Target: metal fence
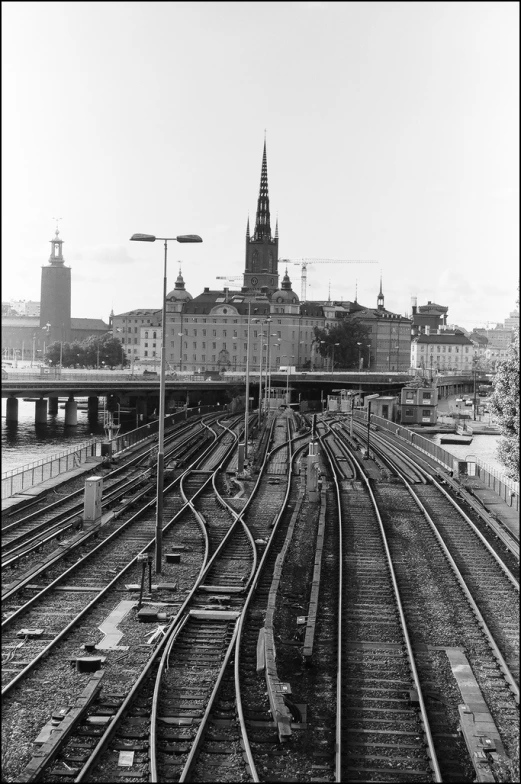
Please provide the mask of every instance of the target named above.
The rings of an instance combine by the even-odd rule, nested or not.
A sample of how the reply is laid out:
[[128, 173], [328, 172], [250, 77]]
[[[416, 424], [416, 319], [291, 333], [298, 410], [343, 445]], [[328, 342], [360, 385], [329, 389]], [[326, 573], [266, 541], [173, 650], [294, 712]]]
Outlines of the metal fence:
[[25, 466], [2, 473], [2, 499], [8, 498], [16, 493], [21, 492], [35, 485], [39, 484], [64, 472], [78, 467], [87, 461], [89, 457], [99, 456], [101, 452], [101, 444], [96, 438], [72, 447], [51, 457], [41, 459]]
[[[449, 471], [457, 471], [457, 465], [460, 461], [457, 457], [440, 446], [403, 426], [392, 422], [379, 416], [371, 415], [371, 422], [403, 438], [437, 461]], [[519, 511], [519, 483], [506, 477], [478, 458], [475, 458], [475, 474], [488, 488], [492, 490], [510, 506]], [[359, 412], [355, 412], [355, 418], [361, 422], [366, 422], [366, 416]]]
[[[74, 446], [69, 449], [47, 458], [43, 458], [30, 464], [2, 473], [2, 499], [4, 499], [80, 466], [90, 457], [101, 456], [103, 439], [99, 438]], [[158, 431], [158, 420], [155, 420], [134, 430], [119, 435], [112, 439], [112, 456], [159, 432]], [[185, 407], [165, 417], [165, 432], [175, 424], [197, 415], [201, 415], [214, 411], [226, 411], [226, 406], [209, 405], [190, 408]]]

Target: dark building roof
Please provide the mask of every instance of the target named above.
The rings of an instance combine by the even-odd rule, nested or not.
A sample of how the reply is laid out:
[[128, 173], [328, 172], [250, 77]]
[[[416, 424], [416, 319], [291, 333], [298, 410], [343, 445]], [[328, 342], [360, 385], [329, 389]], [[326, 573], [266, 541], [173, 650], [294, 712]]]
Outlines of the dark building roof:
[[434, 343], [452, 345], [450, 344], [465, 345], [472, 345], [472, 341], [461, 332], [453, 333], [442, 332], [428, 335], [424, 334], [412, 339], [417, 343], [434, 344]]
[[159, 314], [161, 317], [162, 313], [162, 309], [153, 308], [155, 309], [139, 309], [133, 310], [116, 315], [112, 318], [119, 318], [141, 316], [147, 316]]
[[102, 319], [82, 318], [71, 318], [71, 330], [84, 330], [109, 331], [109, 325], [105, 323]]
[[376, 320], [387, 319], [400, 320], [404, 322], [410, 322], [412, 320], [400, 314], [393, 313], [383, 308], [365, 308], [361, 307], [361, 308], [350, 313], [355, 318]]
[[262, 315], [269, 314], [269, 299], [264, 295], [256, 295], [246, 292], [227, 292], [220, 290], [212, 290], [205, 288], [203, 292], [199, 295], [183, 305], [183, 313], [188, 314], [209, 314], [212, 308], [220, 305], [224, 306], [229, 305], [233, 307], [240, 315], [248, 315], [249, 308], [252, 316], [256, 308], [256, 315]]

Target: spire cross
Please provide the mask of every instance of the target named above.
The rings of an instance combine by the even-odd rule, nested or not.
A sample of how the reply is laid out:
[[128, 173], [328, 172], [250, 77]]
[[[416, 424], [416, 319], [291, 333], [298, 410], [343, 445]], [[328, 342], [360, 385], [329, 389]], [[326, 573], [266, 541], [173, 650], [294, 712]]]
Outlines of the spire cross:
[[51, 219], [56, 220], [56, 235], [60, 234], [59, 233], [58, 221], [63, 219], [60, 217], [54, 217]]

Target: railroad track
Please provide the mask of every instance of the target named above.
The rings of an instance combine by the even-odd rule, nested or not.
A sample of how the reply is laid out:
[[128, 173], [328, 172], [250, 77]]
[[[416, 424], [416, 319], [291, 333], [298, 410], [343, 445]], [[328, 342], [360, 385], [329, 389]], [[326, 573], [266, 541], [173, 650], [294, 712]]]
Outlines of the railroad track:
[[426, 694], [425, 704], [443, 779], [464, 776], [469, 757], [457, 736], [458, 720], [458, 699], [448, 662], [453, 650], [464, 648], [479, 686], [509, 753], [515, 748], [516, 705], [519, 699], [518, 586], [516, 579], [457, 502], [438, 481], [403, 454], [381, 448], [379, 439], [375, 436], [372, 447], [382, 466], [391, 466], [404, 484], [391, 480], [374, 482], [374, 495], [379, 507], [407, 623], [415, 652], [417, 670]]
[[[143, 502], [142, 506], [121, 525], [116, 528], [99, 544], [93, 547], [88, 541], [84, 552], [74, 551], [72, 564], [64, 571], [61, 561], [51, 566], [45, 565], [45, 575], [39, 574], [42, 583], [26, 584], [22, 596], [19, 591], [7, 601], [3, 601], [2, 643], [4, 656], [3, 681], [3, 696], [24, 678], [49, 651], [104, 597], [121, 578], [135, 570], [137, 555], [152, 545], [155, 526], [155, 490], [151, 484], [149, 489], [139, 493], [134, 502]], [[165, 496], [169, 496], [180, 482], [178, 478], [165, 487]], [[20, 659], [20, 652], [29, 653], [28, 658]], [[71, 619], [65, 626], [64, 619]], [[63, 583], [70, 579], [72, 584]]]
[[[176, 770], [195, 767], [204, 770], [206, 755], [215, 754], [216, 721], [230, 718], [230, 707], [225, 717], [219, 714], [227, 704], [220, 686], [232, 648], [226, 645], [233, 635], [242, 602], [254, 576], [258, 549], [263, 552], [265, 543], [253, 543], [252, 528], [269, 536], [275, 505], [272, 486], [263, 485], [260, 475], [249, 501], [239, 513], [220, 495], [219, 508], [228, 507], [229, 521], [223, 521], [221, 530], [208, 535], [207, 558], [193, 589], [171, 624], [174, 636], [169, 650], [165, 638], [159, 643], [156, 653], [137, 677], [135, 685], [110, 721], [111, 727], [95, 738], [96, 747], [75, 780], [105, 780], [107, 766], [114, 765], [114, 753], [108, 751], [107, 745], [121, 749], [123, 743], [141, 743], [141, 737], [119, 738], [119, 729], [130, 716], [132, 726], [144, 719], [150, 723], [152, 771], [156, 752], [153, 727], [157, 727], [157, 736], [161, 735], [157, 756], [161, 766], [169, 766]], [[215, 487], [219, 480], [216, 474], [209, 483], [207, 473], [186, 474], [184, 494], [190, 496], [195, 482], [199, 486], [188, 505], [200, 524], [208, 528], [207, 520], [215, 515], [216, 507], [209, 500], [210, 483]], [[221, 751], [220, 763], [223, 768], [245, 770], [242, 758], [237, 756], [238, 736], [235, 727], [235, 745]], [[166, 694], [172, 687], [164, 686], [164, 680], [175, 666], [177, 677], [173, 702], [161, 703], [151, 697], [152, 682], [156, 682], [156, 694]], [[188, 710], [187, 704], [200, 706], [206, 704], [204, 724], [198, 715], [178, 716], [179, 711]], [[202, 664], [195, 676], [186, 663], [200, 660]], [[220, 641], [217, 650], [205, 643], [205, 639], [215, 641], [216, 627]], [[256, 505], [261, 507], [263, 517], [267, 519], [269, 507], [272, 513], [262, 528]], [[187, 646], [195, 629], [195, 648], [189, 653]], [[158, 666], [159, 656], [162, 652], [170, 667]], [[186, 738], [195, 734], [194, 743], [188, 752]], [[208, 684], [214, 681], [212, 700], [208, 701]], [[64, 750], [63, 760], [76, 756], [73, 752]], [[179, 513], [176, 526], [186, 517], [185, 510]], [[133, 769], [133, 779], [140, 771], [139, 765]], [[219, 581], [216, 586], [209, 582], [216, 577]], [[240, 565], [247, 562], [250, 566], [240, 570]], [[220, 464], [218, 473], [222, 475], [224, 466]], [[216, 661], [221, 664], [218, 676], [216, 666]], [[186, 733], [189, 718], [192, 729]], [[193, 724], [200, 724], [196, 734]], [[168, 737], [169, 732], [182, 737]], [[143, 776], [148, 776], [147, 770], [143, 768]], [[135, 726], [136, 733], [144, 731]], [[153, 721], [151, 714], [156, 705]]]
[[[64, 493], [64, 497], [47, 505], [34, 510], [29, 514], [21, 517], [9, 523], [5, 521], [2, 530], [2, 568], [18, 566], [19, 562], [23, 561], [25, 566], [29, 565], [27, 557], [33, 553], [40, 553], [51, 545], [53, 541], [70, 531], [79, 529], [82, 523], [84, 486], [70, 494]], [[143, 470], [141, 466], [154, 447], [153, 444], [131, 458], [129, 462], [104, 476], [103, 499], [103, 506], [106, 511], [117, 503], [123, 497], [152, 476], [153, 472], [150, 468]], [[166, 459], [171, 461], [182, 456], [186, 459], [186, 447], [184, 443], [188, 437], [194, 440], [193, 446], [204, 437], [205, 429], [201, 423], [192, 423], [188, 426], [183, 426], [167, 437]], [[4, 582], [8, 582], [8, 578], [4, 577]]]

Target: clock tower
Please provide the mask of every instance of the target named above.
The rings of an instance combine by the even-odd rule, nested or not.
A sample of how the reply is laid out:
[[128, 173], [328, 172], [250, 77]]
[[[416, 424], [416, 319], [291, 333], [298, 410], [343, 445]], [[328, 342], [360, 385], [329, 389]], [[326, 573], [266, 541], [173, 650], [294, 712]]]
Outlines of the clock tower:
[[254, 234], [250, 236], [249, 218], [248, 221], [246, 235], [246, 257], [244, 277], [244, 288], [260, 290], [263, 286], [268, 288], [268, 296], [278, 289], [278, 221], [277, 223], [274, 238], [271, 234], [266, 151], [266, 141], [264, 141], [260, 187], [258, 199]]

